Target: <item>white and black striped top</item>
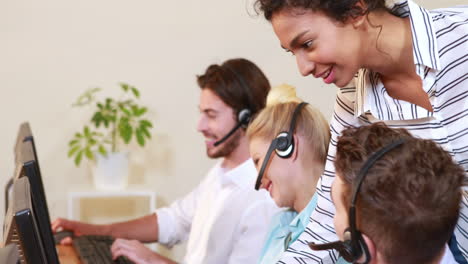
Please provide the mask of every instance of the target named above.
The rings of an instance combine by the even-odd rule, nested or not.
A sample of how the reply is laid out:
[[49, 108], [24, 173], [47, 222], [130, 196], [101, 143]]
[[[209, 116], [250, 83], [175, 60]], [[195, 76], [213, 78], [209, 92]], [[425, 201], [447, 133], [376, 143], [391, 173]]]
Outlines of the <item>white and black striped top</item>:
[[[362, 68], [355, 79], [355, 87], [338, 89], [333, 118], [330, 125], [332, 135], [325, 171], [317, 185], [318, 203], [311, 216], [310, 222], [305, 231], [289, 248], [278, 263], [334, 263], [337, 259], [337, 252], [313, 251], [307, 246], [308, 242], [323, 243], [337, 240], [333, 225], [334, 207], [330, 197], [330, 188], [335, 177], [334, 160], [336, 150], [337, 138], [344, 128], [350, 126], [362, 126], [381, 120], [391, 127], [406, 128], [415, 136], [433, 140], [445, 148], [466, 171], [468, 170], [468, 12], [468, 6], [428, 11], [409, 0], [394, 5], [392, 12], [401, 17], [410, 17], [413, 41], [413, 52], [416, 71], [423, 81], [423, 87], [428, 95], [433, 108], [433, 112], [408, 102], [394, 99], [388, 95], [380, 79], [379, 74]], [[462, 211], [455, 232], [462, 254], [468, 259], [468, 203], [466, 195], [463, 200]]]

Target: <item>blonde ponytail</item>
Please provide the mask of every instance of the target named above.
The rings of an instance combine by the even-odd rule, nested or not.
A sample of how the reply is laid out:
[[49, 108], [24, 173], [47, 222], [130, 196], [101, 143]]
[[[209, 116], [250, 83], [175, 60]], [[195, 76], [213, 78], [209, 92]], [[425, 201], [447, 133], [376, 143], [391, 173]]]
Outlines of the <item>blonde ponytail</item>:
[[287, 84], [281, 84], [281, 85], [273, 87], [270, 91], [267, 97], [267, 104], [266, 102], [267, 107], [269, 106], [273, 106], [277, 104], [293, 102], [299, 103], [303, 101], [301, 99], [297, 97], [295, 87]]

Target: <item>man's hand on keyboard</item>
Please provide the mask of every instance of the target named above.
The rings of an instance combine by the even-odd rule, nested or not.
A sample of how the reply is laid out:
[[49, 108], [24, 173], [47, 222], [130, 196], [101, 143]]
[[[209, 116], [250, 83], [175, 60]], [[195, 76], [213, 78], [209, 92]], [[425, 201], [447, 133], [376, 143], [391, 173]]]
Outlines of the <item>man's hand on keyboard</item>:
[[[58, 218], [52, 222], [51, 227], [53, 233], [63, 230], [67, 230], [73, 232], [74, 236], [89, 235], [108, 235], [106, 230], [105, 226], [101, 225], [96, 225], [83, 223], [78, 221], [74, 221], [61, 218]], [[65, 238], [59, 243], [64, 244], [71, 244], [71, 238]]]
[[136, 240], [116, 239], [111, 248], [112, 256], [115, 259], [121, 256], [125, 256], [136, 264], [177, 264], [177, 263], [156, 253], [152, 251], [143, 244]]

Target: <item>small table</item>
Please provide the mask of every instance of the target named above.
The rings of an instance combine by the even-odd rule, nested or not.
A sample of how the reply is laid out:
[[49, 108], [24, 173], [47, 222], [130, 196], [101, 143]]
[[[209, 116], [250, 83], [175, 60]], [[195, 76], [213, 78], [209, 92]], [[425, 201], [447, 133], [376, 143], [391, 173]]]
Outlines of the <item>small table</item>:
[[68, 218], [74, 220], [89, 221], [94, 219], [88, 219], [100, 217], [99, 222], [104, 223], [109, 223], [109, 221], [116, 221], [128, 220], [154, 212], [156, 208], [156, 193], [151, 191], [143, 190], [102, 191], [94, 190], [89, 191], [73, 191], [68, 194]]

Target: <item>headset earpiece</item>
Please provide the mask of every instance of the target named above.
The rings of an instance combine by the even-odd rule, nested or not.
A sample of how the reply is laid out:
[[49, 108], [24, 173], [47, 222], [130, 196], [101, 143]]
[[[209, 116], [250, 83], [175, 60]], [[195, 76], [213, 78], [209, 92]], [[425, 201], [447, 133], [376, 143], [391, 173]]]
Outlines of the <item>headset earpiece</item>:
[[250, 121], [251, 117], [251, 111], [248, 109], [243, 109], [239, 112], [238, 117], [238, 122], [244, 127], [246, 127]]
[[370, 260], [370, 253], [367, 245], [360, 231], [358, 230], [356, 230], [355, 241], [354, 239], [351, 245], [354, 248], [353, 253], [355, 254], [354, 257], [355, 260], [358, 260], [364, 255], [367, 262], [366, 262], [367, 264]]
[[239, 112], [238, 116], [238, 120], [237, 125], [226, 134], [223, 138], [218, 141], [217, 140], [214, 144], [215, 147], [219, 145], [228, 139], [235, 131], [241, 127], [243, 127], [245, 128], [248, 124], [250, 120], [251, 116], [251, 111], [248, 109], [243, 109]]
[[276, 141], [277, 141], [275, 151], [279, 157], [284, 158], [289, 158], [292, 154], [294, 150], [294, 142], [293, 137], [297, 116], [299, 115], [301, 108], [302, 108], [308, 103], [304, 102], [300, 102], [296, 107], [293, 113], [289, 130], [289, 132], [284, 131], [278, 134]]
[[276, 144], [275, 151], [278, 156], [282, 158], [289, 158], [292, 154], [294, 149], [294, 145], [293, 140], [290, 140], [290, 137], [288, 132], [281, 132], [276, 138]]
[[340, 252], [346, 260], [352, 262], [357, 261], [362, 255], [362, 247], [361, 243], [362, 241], [362, 237], [359, 231], [355, 230], [356, 234], [355, 239], [353, 239], [351, 228], [349, 228], [349, 227], [345, 229], [343, 236], [344, 239], [343, 244], [343, 250], [345, 251]]

